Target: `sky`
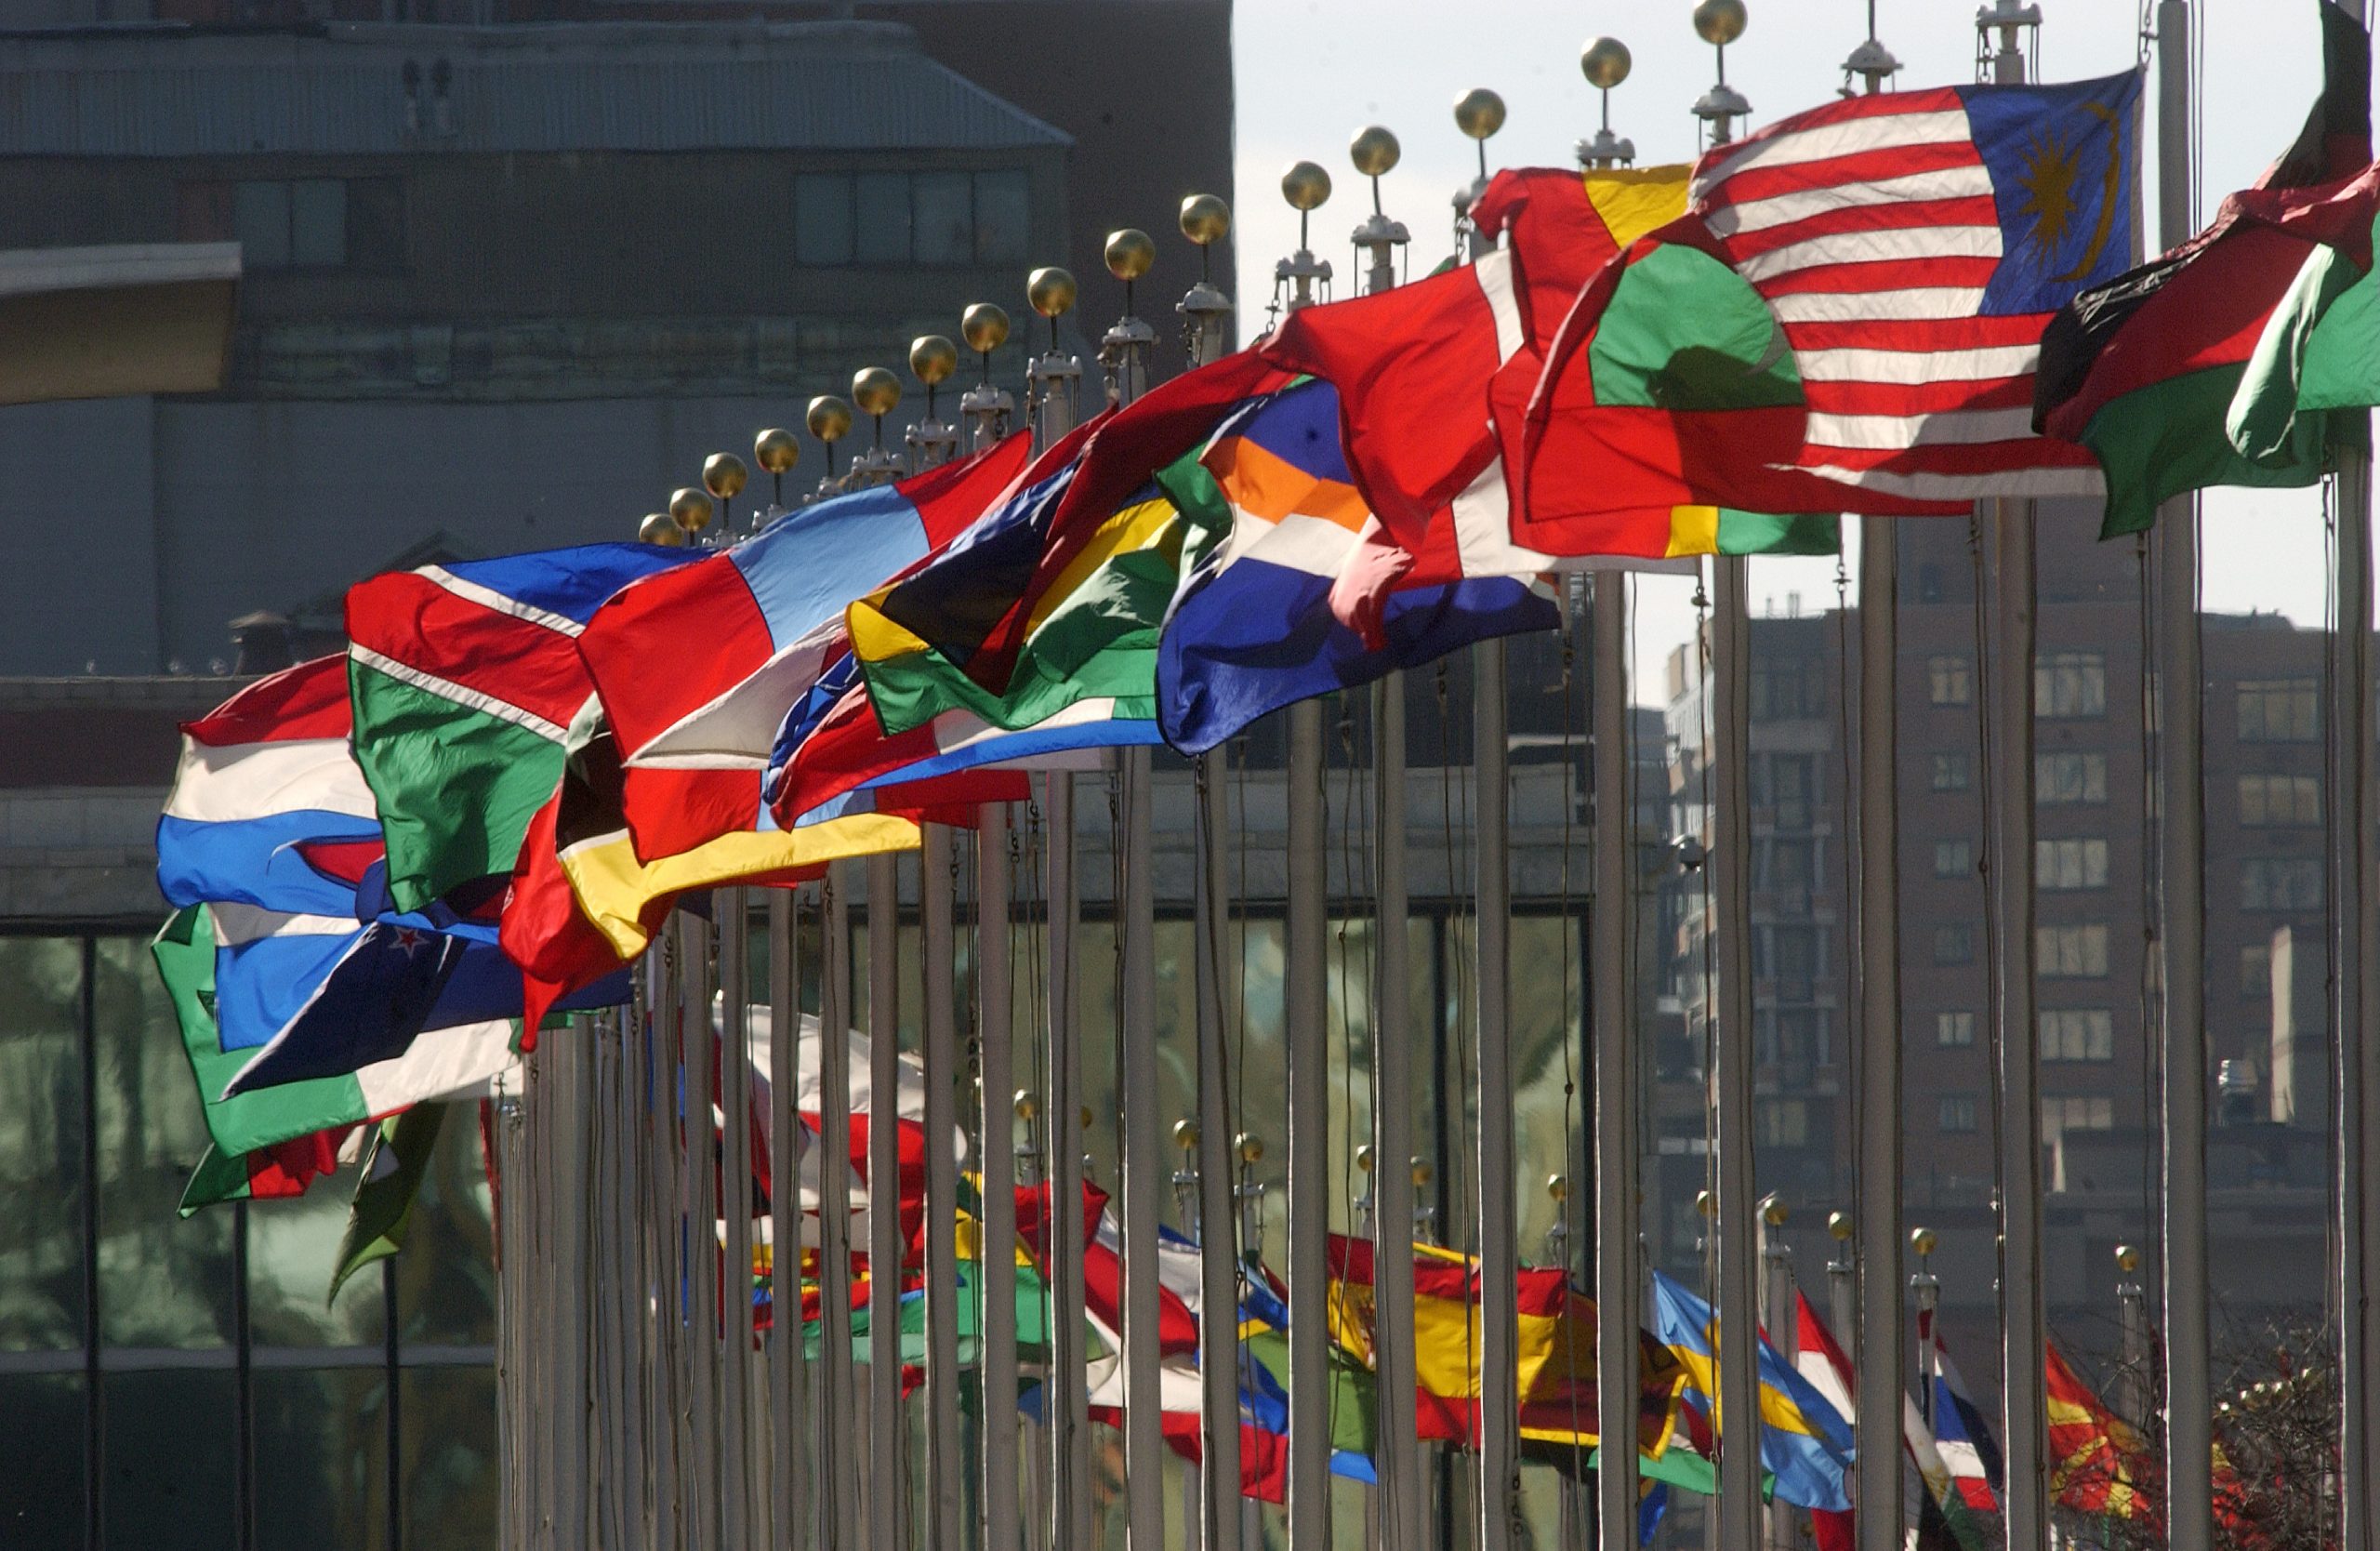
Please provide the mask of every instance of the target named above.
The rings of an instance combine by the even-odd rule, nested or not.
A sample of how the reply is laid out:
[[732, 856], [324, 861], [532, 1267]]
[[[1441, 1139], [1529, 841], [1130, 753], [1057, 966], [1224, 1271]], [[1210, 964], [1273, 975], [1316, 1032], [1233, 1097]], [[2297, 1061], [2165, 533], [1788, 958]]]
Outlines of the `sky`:
[[[1487, 144], [1489, 166], [1576, 166], [1575, 143], [1598, 126], [1597, 97], [1577, 67], [1584, 44], [1600, 33], [1618, 37], [1633, 54], [1632, 76], [1610, 95], [1612, 128], [1635, 141], [1639, 166], [1692, 159], [1699, 126], [1687, 109], [1715, 80], [1714, 52], [1692, 33], [1690, 0], [1240, 0], [1236, 8], [1237, 247], [1242, 338], [1262, 329], [1276, 260], [1297, 246], [1297, 216], [1278, 196], [1280, 172], [1299, 158], [1321, 163], [1336, 185], [1330, 201], [1314, 215], [1315, 252], [1332, 262], [1341, 295], [1352, 294], [1361, 268], [1344, 237], [1369, 210], [1368, 192], [1347, 160], [1347, 141], [1363, 126], [1383, 124], [1400, 138], [1403, 160], [1382, 182], [1383, 208], [1410, 230], [1409, 271], [1422, 273], [1452, 250], [1453, 195], [1477, 173], [1476, 151], [1452, 123], [1452, 103], [1475, 86], [1499, 91], [1509, 108], [1506, 127]], [[2224, 192], [2247, 185], [2294, 139], [2320, 86], [2316, 0], [2193, 0], [2200, 46], [2201, 212], [2211, 214]], [[2203, 601], [2212, 611], [2279, 611], [2303, 626], [2322, 622], [2326, 568], [2319, 491], [2215, 491], [2206, 500]], [[1841, 62], [1868, 33], [1868, 7], [1857, 0], [1750, 0], [1747, 33], [1726, 54], [1726, 79], [1752, 102], [1752, 127], [1821, 102], [1844, 86]], [[2134, 0], [2040, 0], [2039, 79], [2071, 80], [2125, 71], [2142, 57], [2141, 17]], [[1875, 33], [1904, 64], [1897, 85], [1908, 89], [1974, 79], [1976, 0], [1875, 0]], [[1649, 577], [1639, 590], [1637, 699], [1659, 703], [1663, 656], [1691, 632], [1690, 582]], [[1833, 560], [1754, 560], [1750, 594], [1756, 613], [1798, 592], [1805, 613], [1832, 605]], [[2143, 144], [2156, 146], [2156, 86], [2150, 85]], [[2157, 230], [2153, 191], [2147, 230]]]

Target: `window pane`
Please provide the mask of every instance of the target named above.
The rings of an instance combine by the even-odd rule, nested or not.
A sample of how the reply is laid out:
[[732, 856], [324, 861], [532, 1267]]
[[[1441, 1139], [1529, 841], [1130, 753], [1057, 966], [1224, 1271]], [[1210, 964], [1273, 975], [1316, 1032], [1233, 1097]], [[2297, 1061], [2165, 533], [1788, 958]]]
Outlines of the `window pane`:
[[211, 1551], [237, 1544], [235, 1493], [236, 1443], [235, 1372], [228, 1367], [218, 1370], [121, 1372], [104, 1376], [103, 1511], [105, 1540], [112, 1546], [173, 1546], [178, 1551]]
[[0, 1413], [9, 1446], [0, 1450], [0, 1525], [6, 1525], [8, 1544], [65, 1550], [83, 1546], [86, 1483], [84, 1378], [78, 1373], [27, 1373], [0, 1372]]
[[256, 1412], [257, 1544], [259, 1551], [312, 1551], [330, 1545], [367, 1551], [384, 1544], [387, 1443], [384, 1370], [369, 1368], [311, 1371], [260, 1369], [253, 1375]]
[[289, 184], [278, 181], [246, 181], [234, 185], [232, 202], [233, 232], [242, 246], [244, 266], [258, 269], [286, 268], [291, 263]]
[[856, 179], [856, 216], [855, 254], [858, 261], [906, 264], [911, 261], [911, 223], [910, 179], [905, 174], [865, 174]]
[[915, 219], [914, 249], [917, 263], [949, 266], [968, 264], [972, 255], [972, 178], [967, 173], [919, 173], [913, 178]]
[[795, 258], [802, 265], [833, 266], [849, 265], [853, 258], [853, 181], [847, 175], [804, 174], [795, 179]]
[[347, 210], [345, 183], [338, 179], [311, 179], [295, 182], [291, 193], [291, 259], [295, 266], [332, 268], [344, 266], [347, 257]]
[[80, 1346], [84, 1339], [84, 1097], [81, 1040], [81, 943], [72, 938], [0, 937], [0, 1111], [10, 1118], [0, 1129], [0, 1350], [44, 1350]]
[[350, 267], [380, 272], [402, 272], [405, 267], [404, 234], [404, 183], [397, 178], [349, 179], [345, 185], [347, 196], [346, 228], [348, 261]]
[[1014, 264], [1026, 262], [1030, 226], [1029, 180], [1023, 169], [975, 174], [974, 180], [975, 256], [978, 261], [986, 264]]
[[404, 1253], [395, 1258], [401, 1339], [409, 1344], [492, 1345], [495, 1339], [495, 1272], [489, 1206], [475, 1104], [449, 1105], [431, 1163], [425, 1173], [409, 1225]]
[[381, 1277], [365, 1273], [349, 1279], [335, 1303], [326, 1306], [324, 1298], [346, 1223], [351, 1189], [327, 1186], [326, 1181], [297, 1200], [258, 1201], [249, 1207], [249, 1293], [253, 1340], [257, 1346], [380, 1346], [384, 1339]]
[[100, 1340], [112, 1346], [207, 1347], [227, 1345], [233, 1330], [232, 1208], [213, 1206], [184, 1221], [176, 1212], [190, 1170], [209, 1144], [204, 1118], [168, 1001], [152, 968], [146, 944], [136, 937], [102, 937], [96, 946], [95, 1007], [99, 1090]]
[[404, 1369], [400, 1382], [403, 1498], [407, 1544], [466, 1551], [496, 1547], [499, 1520], [495, 1372], [483, 1367]]

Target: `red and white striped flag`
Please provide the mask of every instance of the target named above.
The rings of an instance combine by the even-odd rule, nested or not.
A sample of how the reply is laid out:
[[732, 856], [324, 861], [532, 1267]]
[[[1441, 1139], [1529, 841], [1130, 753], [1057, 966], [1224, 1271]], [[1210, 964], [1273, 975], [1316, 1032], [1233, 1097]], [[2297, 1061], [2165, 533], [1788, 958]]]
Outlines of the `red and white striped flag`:
[[2076, 292], [2122, 272], [2134, 261], [2139, 74], [2057, 86], [1964, 86], [1851, 98], [1795, 115], [1705, 156], [1695, 171], [1691, 200], [1730, 262], [1771, 307], [1805, 386], [1809, 412], [1801, 468], [1813, 474], [1919, 500], [2098, 493], [2101, 473], [2086, 448], [2034, 434], [2030, 427], [2039, 338], [2052, 317]]

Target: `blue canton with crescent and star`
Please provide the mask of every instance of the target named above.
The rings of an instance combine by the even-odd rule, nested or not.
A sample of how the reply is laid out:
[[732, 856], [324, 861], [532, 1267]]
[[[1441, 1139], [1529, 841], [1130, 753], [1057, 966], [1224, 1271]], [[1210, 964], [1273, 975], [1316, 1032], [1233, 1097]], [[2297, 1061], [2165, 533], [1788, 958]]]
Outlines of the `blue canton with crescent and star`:
[[2003, 256], [1986, 288], [1980, 311], [1984, 316], [2054, 312], [2079, 293], [2134, 267], [2140, 182], [2139, 108], [2143, 74], [2135, 70], [2114, 76], [2061, 86], [1976, 86], [1960, 87], [1977, 149], [1990, 178], [2002, 236]]

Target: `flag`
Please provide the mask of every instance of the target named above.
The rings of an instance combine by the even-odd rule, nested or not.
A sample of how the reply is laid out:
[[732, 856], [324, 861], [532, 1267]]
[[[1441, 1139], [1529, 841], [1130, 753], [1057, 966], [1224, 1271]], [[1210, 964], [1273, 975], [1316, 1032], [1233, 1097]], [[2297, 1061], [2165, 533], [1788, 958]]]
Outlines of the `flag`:
[[389, 887], [397, 909], [411, 911], [474, 879], [509, 873], [531, 816], [549, 795], [562, 770], [563, 731], [591, 689], [575, 643], [598, 606], [627, 584], [700, 557], [689, 549], [610, 542], [377, 576], [350, 589], [345, 606], [356, 758], [374, 794], [389, 851]]
[[2227, 197], [2211, 226], [2174, 250], [2071, 299], [2046, 330], [2034, 398], [2035, 427], [2090, 446], [2105, 471], [2109, 494], [2104, 536], [2145, 530], [2163, 498], [2208, 484], [2302, 486], [2320, 479], [2331, 447], [2341, 435], [2360, 435], [2360, 418], [2333, 426], [2321, 410], [2371, 405], [2380, 394], [2370, 348], [2380, 288], [2369, 285], [2373, 222], [2380, 203], [2380, 173], [2371, 164], [2369, 40], [2360, 20], [2329, 0], [2319, 0], [2325, 42], [2325, 87], [2294, 147], [2249, 190]]
[[2049, 1491], [2060, 1505], [2073, 1512], [2143, 1521], [2154, 1527], [2162, 1518], [2157, 1463], [2145, 1442], [2075, 1374], [2052, 1343], [2045, 1346], [2045, 1389]]
[[344, 1142], [355, 1128], [339, 1126], [239, 1154], [229, 1153], [210, 1142], [192, 1172], [177, 1211], [185, 1219], [205, 1206], [229, 1200], [290, 1199], [301, 1196], [313, 1179], [336, 1172]]
[[847, 604], [944, 547], [995, 504], [1025, 467], [1031, 440], [1021, 431], [990, 449], [892, 484], [866, 488], [797, 510], [727, 550], [632, 585], [596, 612], [578, 645], [627, 762], [757, 767], [764, 761], [784, 712], [815, 674], [815, 632], [840, 616]]
[[[1777, 1499], [1813, 1509], [1848, 1510], [1845, 1476], [1854, 1453], [1850, 1427], [1843, 1416], [1762, 1336], [1757, 1340], [1760, 1454], [1764, 1468], [1774, 1477]], [[1722, 1336], [1712, 1306], [1664, 1273], [1654, 1273], [1655, 1333], [1685, 1367], [1684, 1385], [1703, 1397], [1722, 1438], [1726, 1419], [1718, 1412], [1717, 1353]]]
[[1309, 379], [1256, 401], [1227, 420], [1201, 457], [1206, 484], [1169, 470], [1176, 502], [1228, 534], [1184, 579], [1158, 645], [1158, 716], [1169, 742], [1194, 755], [1214, 747], [1260, 716], [1295, 701], [1368, 683], [1397, 668], [1419, 665], [1478, 640], [1559, 625], [1557, 607], [1514, 575], [1424, 577], [1391, 562], [1390, 572], [1350, 588], [1380, 601], [1368, 632], [1351, 628], [1331, 607], [1333, 590], [1358, 557], [1370, 517], [1342, 448], [1338, 393], [1329, 382]]
[[356, 1272], [402, 1250], [413, 1206], [432, 1157], [447, 1106], [425, 1102], [382, 1122], [373, 1134], [338, 1250], [326, 1302], [335, 1300], [341, 1287]]
[[1989, 1526], [2000, 1511], [1997, 1493], [2002, 1480], [2002, 1458], [1988, 1420], [1942, 1341], [1934, 1313], [1920, 1311], [1918, 1335], [1920, 1349], [1931, 1347], [1933, 1371], [1930, 1419], [1939, 1453], [1951, 1476], [1956, 1494], [1971, 1514]]
[[213, 1146], [226, 1156], [251, 1153], [311, 1134], [381, 1118], [425, 1099], [478, 1096], [496, 1079], [517, 1070], [513, 1024], [506, 1019], [448, 1030], [416, 1041], [403, 1055], [342, 1076], [307, 1080], [224, 1099], [222, 1088], [248, 1054], [220, 1048], [216, 1025], [216, 930], [210, 908], [193, 905], [175, 913], [152, 941], [152, 957], [173, 1006]]
[[158, 882], [168, 902], [179, 908], [205, 901], [239, 902], [272, 910], [351, 914], [353, 890], [316, 866], [303, 846], [363, 842], [377, 854], [381, 834], [374, 798], [348, 748], [351, 727], [344, 660], [331, 656], [298, 665], [252, 683], [205, 717], [183, 725], [180, 762], [156, 832]]
[[[1904, 1457], [1910, 1468], [1903, 1473], [1903, 1523], [1919, 1525], [1918, 1543], [1926, 1544], [1928, 1520], [1937, 1521], [1960, 1551], [1992, 1551], [1996, 1529], [1973, 1513], [1958, 1496], [1949, 1470], [1937, 1447], [1933, 1434], [1911, 1396], [1901, 1395]], [[1795, 1366], [1805, 1379], [1847, 1422], [1854, 1417], [1857, 1382], [1852, 1362], [1805, 1296], [1796, 1292], [1797, 1339]], [[1855, 1515], [1847, 1510], [1813, 1510], [1814, 1535], [1821, 1551], [1853, 1551]]]

